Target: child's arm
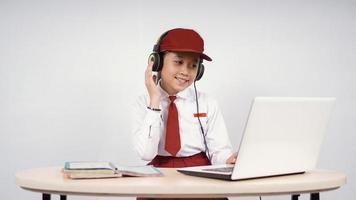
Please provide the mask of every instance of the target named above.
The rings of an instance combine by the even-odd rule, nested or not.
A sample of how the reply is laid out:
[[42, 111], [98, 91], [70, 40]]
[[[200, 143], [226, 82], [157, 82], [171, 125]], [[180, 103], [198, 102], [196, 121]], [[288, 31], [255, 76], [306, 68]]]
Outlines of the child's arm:
[[160, 110], [160, 92], [152, 76], [152, 67], [153, 63], [151, 61], [147, 67], [145, 73], [145, 84], [149, 95], [147, 98], [146, 96], [139, 99], [134, 106], [132, 113], [132, 118], [133, 126], [132, 124], [133, 136], [133, 145], [136, 151], [142, 159], [150, 161], [157, 155], [159, 142], [160, 138], [160, 126], [162, 122]]
[[132, 125], [133, 137], [132, 135], [133, 142], [133, 146], [135, 150], [141, 158], [141, 159], [149, 161], [153, 159], [157, 155], [159, 142], [161, 136], [160, 131], [160, 127], [162, 122], [160, 117], [161, 115], [159, 111], [154, 111], [147, 108], [147, 96], [141, 96], [136, 102], [133, 107], [132, 112]]
[[207, 140], [207, 144], [211, 155], [211, 160], [212, 164], [225, 164], [233, 161], [233, 150], [225, 124], [224, 120], [217, 102], [215, 100], [209, 99], [208, 102], [208, 111], [209, 109], [208, 118], [208, 122], [206, 136]]
[[154, 62], [150, 61], [146, 69], [145, 74], [145, 83], [149, 96], [150, 102], [148, 106], [151, 108], [155, 109], [159, 109], [160, 103], [160, 99], [161, 95], [159, 90], [156, 84], [156, 79], [158, 78], [157, 76], [153, 77], [152, 67]]

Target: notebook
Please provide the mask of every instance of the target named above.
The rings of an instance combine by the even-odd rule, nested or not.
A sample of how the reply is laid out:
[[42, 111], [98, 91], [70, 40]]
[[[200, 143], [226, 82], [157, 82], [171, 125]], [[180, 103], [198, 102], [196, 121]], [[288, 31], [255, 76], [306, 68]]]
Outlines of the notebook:
[[66, 177], [73, 179], [99, 178], [110, 178], [126, 176], [148, 177], [155, 176], [163, 176], [163, 173], [158, 169], [153, 166], [149, 165], [141, 166], [129, 166], [115, 165], [111, 162], [93, 161], [66, 161], [63, 170], [63, 172]]
[[235, 165], [217, 165], [181, 168], [177, 171], [188, 175], [231, 180], [242, 180], [256, 178], [286, 175], [303, 173], [309, 170], [313, 170], [316, 166], [319, 153], [333, 106], [335, 102], [335, 98], [327, 97], [256, 97], [252, 102], [242, 139], [239, 146], [238, 157]]

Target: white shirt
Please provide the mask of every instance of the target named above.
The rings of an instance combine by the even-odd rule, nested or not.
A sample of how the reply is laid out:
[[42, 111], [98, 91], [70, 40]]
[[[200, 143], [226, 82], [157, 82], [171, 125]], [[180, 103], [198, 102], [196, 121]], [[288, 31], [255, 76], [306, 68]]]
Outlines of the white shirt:
[[[150, 161], [157, 155], [168, 156], [172, 156], [165, 149], [165, 140], [166, 124], [168, 113], [168, 109], [170, 102], [169, 95], [159, 86], [161, 93], [161, 101], [160, 105], [161, 111], [154, 111], [147, 108], [149, 104], [149, 97], [147, 94], [139, 97], [133, 107], [132, 117], [133, 127], [133, 145], [135, 150], [143, 160]], [[232, 153], [232, 146], [228, 136], [224, 120], [216, 101], [206, 96], [206, 94], [198, 92], [199, 113], [201, 113], [200, 118], [206, 138], [206, 140], [210, 155], [212, 164], [224, 164], [228, 158]], [[198, 118], [193, 115], [197, 113], [197, 108], [195, 98], [195, 92], [192, 85], [176, 95], [177, 97], [175, 102], [178, 112], [179, 126], [181, 147], [176, 156], [181, 157], [190, 156], [201, 152], [205, 152], [205, 145]]]

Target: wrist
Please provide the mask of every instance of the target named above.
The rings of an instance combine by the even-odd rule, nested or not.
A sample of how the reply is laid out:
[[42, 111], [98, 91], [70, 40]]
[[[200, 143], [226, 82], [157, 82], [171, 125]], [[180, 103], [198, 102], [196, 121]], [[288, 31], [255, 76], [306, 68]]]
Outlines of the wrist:
[[159, 109], [160, 107], [160, 98], [150, 98], [150, 102], [149, 106], [150, 108], [154, 108]]
[[154, 111], [160, 112], [162, 110], [158, 108], [153, 108], [149, 106], [147, 106], [147, 109]]

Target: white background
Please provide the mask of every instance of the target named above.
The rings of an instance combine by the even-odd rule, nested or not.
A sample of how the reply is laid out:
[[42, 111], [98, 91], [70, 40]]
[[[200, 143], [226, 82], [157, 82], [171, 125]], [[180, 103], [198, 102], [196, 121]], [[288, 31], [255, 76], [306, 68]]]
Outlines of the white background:
[[[208, 93], [219, 101], [233, 145], [237, 148], [252, 98], [256, 96], [333, 96], [338, 99], [321, 152], [318, 167], [343, 171], [349, 176], [347, 185], [338, 190], [321, 194], [322, 200], [341, 199], [355, 199], [356, 177], [355, 136], [356, 102], [355, 58], [356, 52], [356, 1], [337, 0], [331, 1], [209, 1], [136, 1], [0, 1], [0, 157], [1, 161], [0, 180], [1, 199], [11, 200], [24, 199], [40, 199], [41, 195], [20, 189], [15, 183], [15, 171], [42, 166], [62, 165], [67, 160], [109, 160], [122, 165], [144, 164], [132, 150], [129, 125], [130, 103], [140, 94], [145, 92], [143, 77], [148, 57], [157, 38], [166, 30], [177, 27], [194, 28], [204, 37], [206, 45], [206, 53], [214, 59], [212, 63], [205, 62], [206, 72], [197, 85], [200, 90]], [[290, 199], [289, 195], [277, 197], [263, 197], [263, 199]], [[93, 197], [69, 196], [68, 199], [97, 199]], [[300, 199], [309, 199], [306, 194]]]

